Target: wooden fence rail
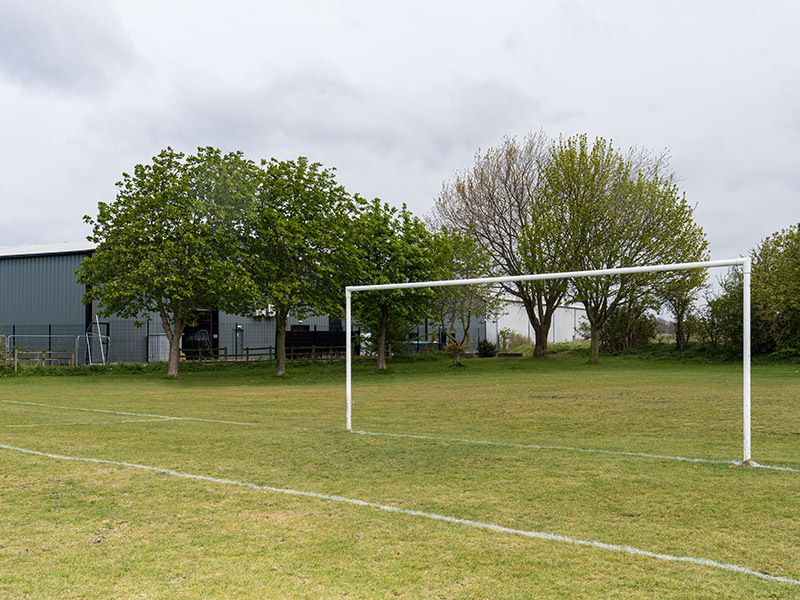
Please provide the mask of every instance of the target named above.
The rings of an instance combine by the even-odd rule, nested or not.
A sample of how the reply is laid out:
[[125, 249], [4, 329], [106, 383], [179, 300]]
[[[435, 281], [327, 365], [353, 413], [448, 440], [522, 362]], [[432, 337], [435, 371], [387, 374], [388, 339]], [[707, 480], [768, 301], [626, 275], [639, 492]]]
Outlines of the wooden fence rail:
[[27, 351], [16, 349], [5, 352], [4, 363], [12, 362], [14, 367], [14, 371], [18, 373], [19, 363], [37, 363], [38, 366], [44, 366], [48, 364], [65, 364], [72, 367], [75, 363], [75, 354], [74, 350]]
[[[196, 350], [182, 350], [184, 357], [187, 361], [243, 361], [247, 362], [259, 360], [276, 361], [276, 349], [273, 345], [263, 347], [245, 347], [240, 354], [229, 353], [227, 348]], [[315, 345], [304, 347], [286, 347], [286, 360], [309, 358], [313, 360], [331, 360], [345, 357], [345, 348], [341, 346], [319, 346]]]
[[[303, 358], [308, 358], [312, 360], [329, 360], [345, 358], [345, 346], [337, 346], [311, 345], [313, 346], [294, 346], [286, 348], [286, 356], [287, 360]], [[251, 348], [245, 348], [245, 360], [256, 359], [276, 360], [276, 348], [271, 347]]]

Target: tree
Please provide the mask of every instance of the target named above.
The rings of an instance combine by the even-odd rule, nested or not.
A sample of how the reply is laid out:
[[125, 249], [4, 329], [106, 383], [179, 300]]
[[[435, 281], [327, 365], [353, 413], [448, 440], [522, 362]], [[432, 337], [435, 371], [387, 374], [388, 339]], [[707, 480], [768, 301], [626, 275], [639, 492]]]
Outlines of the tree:
[[258, 187], [245, 217], [243, 247], [248, 258], [247, 267], [258, 291], [253, 303], [258, 307], [274, 306], [276, 322], [276, 373], [279, 377], [285, 373], [286, 355], [285, 345], [288, 315], [326, 314], [336, 316], [343, 312], [343, 288], [352, 268], [354, 249], [349, 233], [355, 205], [350, 195], [336, 182], [333, 171], [300, 156], [296, 161], [262, 161]]
[[787, 354], [800, 354], [800, 223], [773, 234], [767, 238], [752, 252], [752, 281], [754, 348], [760, 352], [779, 352]]
[[197, 154], [188, 156], [167, 147], [147, 165], [136, 165], [132, 176], [124, 172], [114, 203], [99, 203], [97, 218], [83, 217], [94, 229], [88, 239], [97, 246], [94, 255], [84, 260], [78, 272], [78, 281], [87, 286], [84, 302], [99, 301], [102, 314], [141, 319], [149, 313], [158, 313], [169, 342], [168, 376], [177, 377], [180, 358], [180, 340], [186, 326], [196, 323], [198, 308], [227, 309], [238, 305], [253, 292], [248, 275], [243, 266], [233, 229], [236, 213], [254, 192], [254, 166], [239, 153], [222, 154], [215, 148], [199, 148]]
[[707, 277], [707, 272], [704, 268], [695, 270], [674, 272], [663, 278], [659, 286], [657, 293], [658, 298], [665, 304], [675, 318], [675, 338], [677, 350], [687, 350], [692, 329], [691, 325], [693, 321], [692, 316], [695, 303], [698, 299], [701, 290], [705, 288]]
[[[364, 285], [398, 283], [429, 280], [433, 278], [434, 266], [431, 237], [421, 221], [410, 213], [404, 205], [400, 210], [383, 203], [378, 198], [363, 204], [353, 226], [352, 237], [356, 245], [358, 270], [356, 282]], [[399, 342], [407, 339], [408, 333], [424, 319], [428, 311], [431, 294], [429, 290], [412, 289], [359, 292], [353, 296], [353, 310], [356, 320], [366, 329], [374, 343], [377, 356], [377, 370], [386, 370], [386, 347], [389, 342]]]
[[[469, 330], [473, 320], [492, 316], [498, 312], [500, 303], [497, 294], [491, 287], [482, 285], [436, 287], [432, 291], [431, 313], [439, 324], [447, 339], [447, 348], [453, 355], [453, 365], [459, 364], [461, 355], [472, 344]], [[442, 280], [479, 278], [488, 277], [491, 269], [491, 259], [473, 237], [444, 228], [433, 235], [435, 270], [435, 277]]]
[[[751, 296], [752, 350], [754, 354], [777, 353], [783, 355], [800, 355], [800, 223], [775, 233], [768, 237], [750, 252], [752, 261]], [[740, 353], [742, 348], [743, 274], [741, 268], [731, 268], [719, 282], [719, 292], [709, 297], [701, 320], [706, 340], [729, 354]]]
[[[721, 349], [730, 354], [740, 354], [742, 350], [743, 290], [743, 274], [741, 268], [730, 268], [719, 280], [720, 292], [707, 297], [705, 308], [702, 312], [701, 321], [704, 337], [713, 346]], [[757, 327], [752, 327], [753, 332], [757, 332]]]
[[[542, 195], [542, 169], [547, 157], [547, 138], [542, 132], [528, 134], [520, 141], [515, 138], [506, 138], [499, 147], [490, 149], [483, 155], [476, 155], [474, 167], [456, 174], [453, 182], [446, 182], [436, 200], [430, 220], [437, 226], [446, 226], [455, 231], [473, 236], [492, 261], [492, 275], [509, 276], [572, 270], [572, 256], [565, 251], [564, 226], [562, 207], [555, 197]], [[502, 286], [506, 292], [520, 299], [525, 308], [535, 334], [534, 357], [541, 358], [547, 356], [547, 338], [553, 316], [567, 290], [568, 282], [563, 279], [532, 282], [514, 282]]]
[[[585, 134], [554, 142], [544, 170], [544, 195], [562, 208], [566, 228], [564, 252], [570, 256], [579, 270], [593, 270], [653, 264], [697, 261], [703, 258], [706, 244], [703, 230], [693, 222], [691, 208], [674, 183], [665, 156], [655, 156], [633, 148], [626, 157], [601, 137], [590, 144]], [[619, 305], [644, 303], [665, 276], [657, 274], [634, 274], [600, 277], [576, 278], [573, 282], [573, 297], [584, 305], [591, 330], [590, 362], [597, 362], [599, 354], [600, 330]]]
[[641, 302], [637, 303], [628, 302], [620, 304], [617, 308], [609, 317], [599, 333], [601, 347], [603, 351], [614, 353], [634, 349], [648, 342], [656, 335], [657, 323], [656, 318], [652, 311], [654, 307]]

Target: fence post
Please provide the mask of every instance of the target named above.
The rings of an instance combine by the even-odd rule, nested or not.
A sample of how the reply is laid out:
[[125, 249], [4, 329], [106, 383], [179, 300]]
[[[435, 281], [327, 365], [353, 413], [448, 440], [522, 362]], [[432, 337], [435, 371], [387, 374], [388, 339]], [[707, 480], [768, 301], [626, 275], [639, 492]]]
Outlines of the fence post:
[[14, 353], [14, 372], [17, 373], [18, 371], [18, 351], [16, 347], [15, 346]]

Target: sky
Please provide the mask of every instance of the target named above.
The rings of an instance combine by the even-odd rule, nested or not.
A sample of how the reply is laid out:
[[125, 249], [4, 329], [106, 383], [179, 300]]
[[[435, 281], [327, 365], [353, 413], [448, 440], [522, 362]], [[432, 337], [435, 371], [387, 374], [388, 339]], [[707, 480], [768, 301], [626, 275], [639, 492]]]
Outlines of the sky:
[[0, 246], [82, 241], [91, 231], [82, 216], [96, 216], [98, 202], [113, 202], [120, 177], [169, 146], [190, 154], [200, 145], [242, 151], [250, 160], [307, 158], [336, 169], [337, 179], [349, 192], [409, 207], [420, 218], [429, 213], [444, 181], [474, 164], [475, 155], [499, 144], [503, 138], [541, 130], [552, 138], [584, 133], [609, 139], [622, 150], [635, 146], [659, 153], [668, 150], [679, 184], [709, 240], [712, 259], [744, 256], [768, 235], [800, 222], [800, 34], [800, 3], [795, 0], [497, 0], [383, 0], [258, 0], [0, 0]]

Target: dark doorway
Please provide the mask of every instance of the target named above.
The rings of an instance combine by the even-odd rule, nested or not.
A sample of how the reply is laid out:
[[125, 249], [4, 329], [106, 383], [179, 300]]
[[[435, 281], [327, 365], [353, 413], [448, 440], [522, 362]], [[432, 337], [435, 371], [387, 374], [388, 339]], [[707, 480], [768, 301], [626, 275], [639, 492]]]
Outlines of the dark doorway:
[[193, 326], [186, 326], [182, 338], [182, 349], [187, 360], [217, 357], [219, 345], [219, 324], [218, 311], [206, 310], [197, 310], [197, 323]]

